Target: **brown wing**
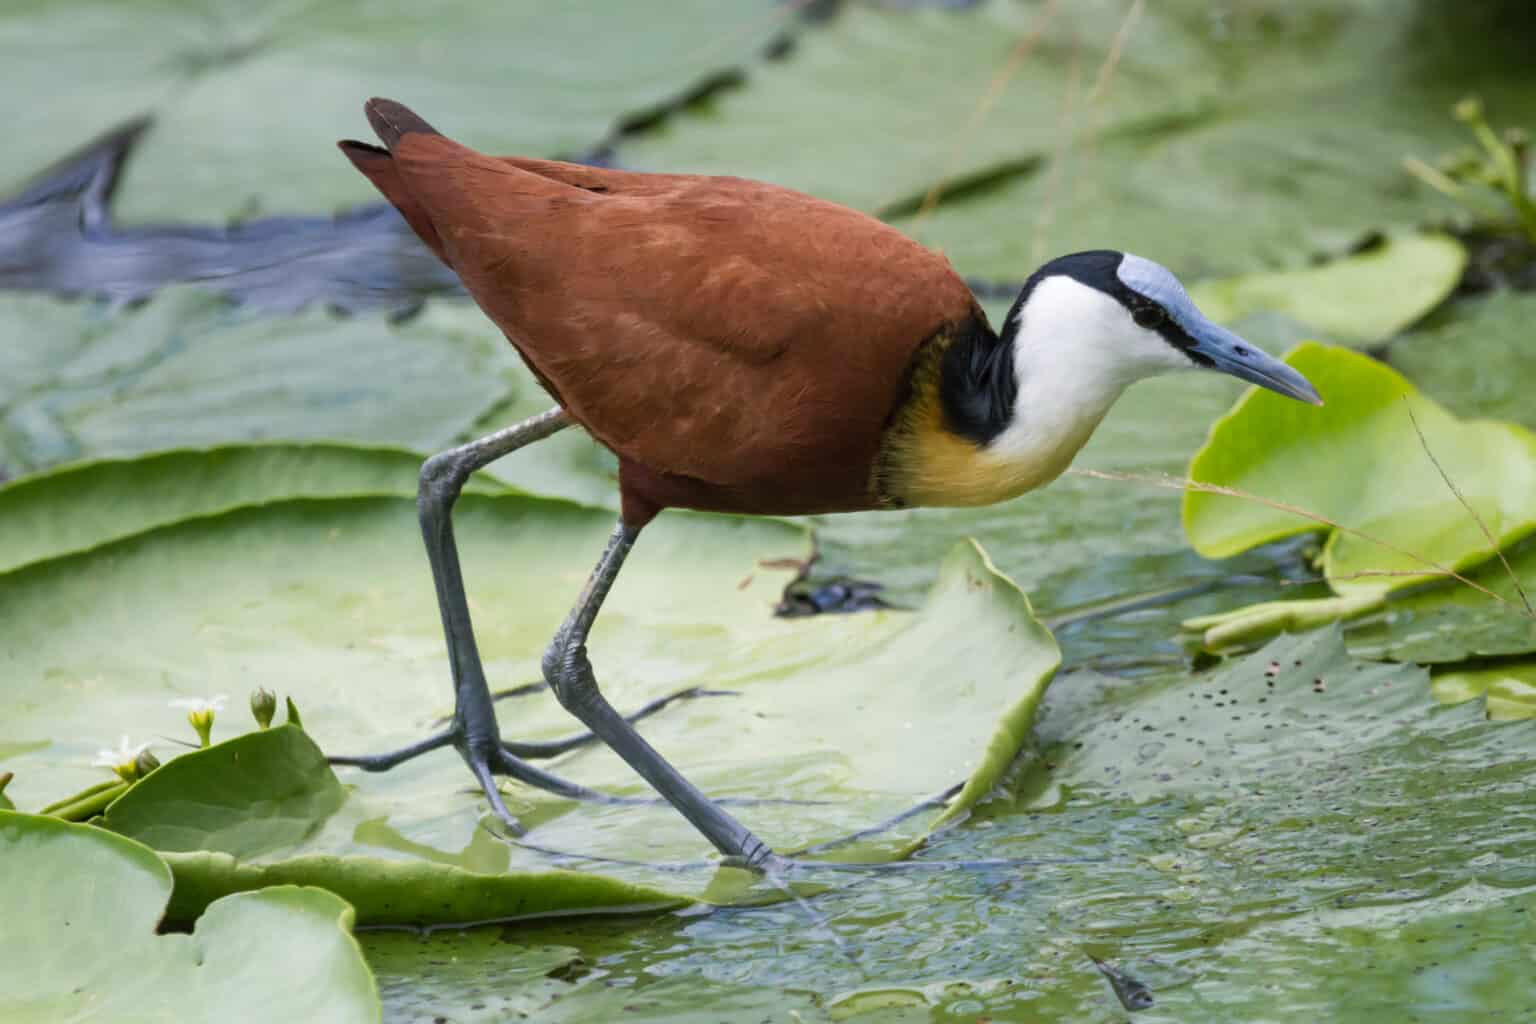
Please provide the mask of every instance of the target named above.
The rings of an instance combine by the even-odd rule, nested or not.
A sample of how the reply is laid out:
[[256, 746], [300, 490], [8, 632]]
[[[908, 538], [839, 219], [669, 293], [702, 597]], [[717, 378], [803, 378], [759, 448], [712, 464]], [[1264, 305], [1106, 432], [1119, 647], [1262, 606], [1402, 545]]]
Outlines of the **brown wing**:
[[900, 396], [914, 349], [939, 329], [974, 313], [972, 294], [943, 258], [866, 215], [775, 186], [732, 178], [641, 174], [519, 158], [491, 159], [438, 135], [417, 132], [401, 137], [392, 149], [393, 177], [379, 186], [451, 266], [574, 418], [622, 458], [657, 476], [690, 478], [723, 497], [686, 503], [764, 510], [773, 494], [784, 498], [774, 510], [807, 511], [866, 506], [868, 473], [886, 420]]

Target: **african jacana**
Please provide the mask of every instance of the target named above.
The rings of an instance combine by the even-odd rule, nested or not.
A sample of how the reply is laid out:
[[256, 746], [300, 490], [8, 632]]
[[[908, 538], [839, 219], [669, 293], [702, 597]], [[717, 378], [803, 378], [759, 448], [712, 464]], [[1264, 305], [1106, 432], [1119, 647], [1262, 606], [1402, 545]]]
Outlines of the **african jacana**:
[[528, 158], [486, 156], [446, 138], [401, 104], [374, 98], [364, 110], [386, 149], [348, 140], [339, 146], [459, 277], [484, 312], [501, 328], [558, 405], [540, 416], [427, 460], [421, 475], [418, 508], [444, 623], [457, 707], [449, 730], [391, 755], [335, 760], [378, 771], [451, 743], [464, 757], [497, 814], [514, 827], [493, 778], [501, 773], [570, 796], [588, 792], [526, 763], [540, 746], [503, 743], [475, 643], [451, 526], [451, 509], [468, 476], [492, 460], [576, 423], [618, 456], [622, 516], [586, 588], [543, 657], [543, 674], [562, 705], [633, 767], [722, 853], [754, 868], [781, 862], [767, 846], [677, 772], [600, 694], [584, 645], [593, 620], [640, 531], [663, 509], [677, 507], [733, 513], [788, 515], [998, 502], [1044, 485], [1062, 473], [1122, 391], [1137, 379], [1180, 369], [1216, 369], [1296, 399], [1321, 403], [1302, 375], [1201, 315], [1171, 272], [1148, 259], [1103, 249], [1049, 261], [1029, 278], [997, 334], [948, 260], [869, 216], [792, 190], [739, 178], [637, 173]]

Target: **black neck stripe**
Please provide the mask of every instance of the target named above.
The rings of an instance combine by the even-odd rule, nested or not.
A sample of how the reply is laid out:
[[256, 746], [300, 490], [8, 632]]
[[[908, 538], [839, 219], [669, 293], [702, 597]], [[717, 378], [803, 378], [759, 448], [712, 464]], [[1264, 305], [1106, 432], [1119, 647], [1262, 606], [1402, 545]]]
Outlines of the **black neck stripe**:
[[956, 328], [954, 341], [943, 354], [939, 384], [939, 393], [947, 427], [953, 432], [982, 446], [987, 445], [1006, 429], [1012, 419], [1018, 387], [1015, 372], [1011, 337], [998, 337], [978, 311]]

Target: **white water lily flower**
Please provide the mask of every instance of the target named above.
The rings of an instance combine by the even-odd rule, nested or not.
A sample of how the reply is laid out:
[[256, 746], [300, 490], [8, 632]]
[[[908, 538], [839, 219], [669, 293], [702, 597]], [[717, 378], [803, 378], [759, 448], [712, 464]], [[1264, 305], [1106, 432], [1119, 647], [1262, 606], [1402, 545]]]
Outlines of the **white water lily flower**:
[[93, 767], [103, 767], [114, 769], [120, 765], [133, 764], [141, 753], [148, 749], [152, 745], [152, 741], [135, 745], [131, 744], [130, 739], [127, 735], [123, 735], [120, 740], [120, 744], [117, 750], [105, 749], [99, 750], [96, 758], [91, 762]]
[[[153, 742], [145, 742], [134, 746], [127, 735], [122, 735], [119, 748], [115, 750], [105, 749], [99, 750], [97, 756], [91, 763], [93, 767], [102, 767], [111, 770], [126, 782], [133, 781], [159, 763], [148, 751]], [[149, 761], [149, 766], [141, 769], [141, 765]]]

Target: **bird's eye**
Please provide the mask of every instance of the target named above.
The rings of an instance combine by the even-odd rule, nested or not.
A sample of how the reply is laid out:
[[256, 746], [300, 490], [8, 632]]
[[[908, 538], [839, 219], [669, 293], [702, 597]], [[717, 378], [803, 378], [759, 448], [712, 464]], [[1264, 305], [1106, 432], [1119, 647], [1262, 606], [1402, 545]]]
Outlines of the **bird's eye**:
[[1167, 316], [1160, 306], [1148, 305], [1137, 307], [1133, 312], [1133, 318], [1136, 324], [1143, 328], [1153, 329], [1161, 325]]

